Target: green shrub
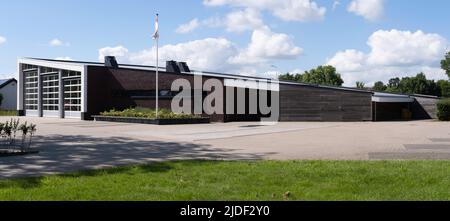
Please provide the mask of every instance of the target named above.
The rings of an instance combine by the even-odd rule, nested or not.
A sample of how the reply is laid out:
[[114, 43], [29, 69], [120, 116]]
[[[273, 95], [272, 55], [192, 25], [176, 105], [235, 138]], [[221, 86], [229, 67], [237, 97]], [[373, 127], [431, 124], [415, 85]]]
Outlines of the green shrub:
[[450, 121], [450, 99], [443, 99], [445, 100], [441, 100], [437, 103], [438, 115], [439, 120], [444, 121]]
[[[100, 115], [104, 116], [123, 117], [144, 118], [152, 119], [156, 119], [156, 112], [154, 109], [144, 108], [130, 108], [122, 111], [118, 111], [114, 109], [100, 113]], [[181, 114], [175, 113], [167, 109], [160, 109], [158, 112], [158, 118], [161, 119], [179, 119], [194, 118], [198, 117], [198, 116], [186, 114]]]

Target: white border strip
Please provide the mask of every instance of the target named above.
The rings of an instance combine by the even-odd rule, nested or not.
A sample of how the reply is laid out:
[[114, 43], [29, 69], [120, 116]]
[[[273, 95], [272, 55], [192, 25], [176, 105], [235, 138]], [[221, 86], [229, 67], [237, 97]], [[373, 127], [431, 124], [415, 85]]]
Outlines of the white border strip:
[[23, 59], [19, 59], [18, 62], [20, 64], [28, 64], [32, 65], [48, 67], [51, 68], [68, 70], [82, 72], [84, 71], [84, 64], [69, 63], [65, 62], [52, 61], [38, 60], [34, 59], [22, 58]]
[[279, 91], [280, 91], [279, 83], [277, 82], [272, 82], [261, 80], [242, 80], [228, 79], [224, 79], [224, 86], [228, 87], [245, 88], [260, 90]]
[[384, 103], [410, 103], [414, 102], [415, 99], [410, 97], [395, 97], [377, 96], [373, 96], [372, 99], [373, 102]]

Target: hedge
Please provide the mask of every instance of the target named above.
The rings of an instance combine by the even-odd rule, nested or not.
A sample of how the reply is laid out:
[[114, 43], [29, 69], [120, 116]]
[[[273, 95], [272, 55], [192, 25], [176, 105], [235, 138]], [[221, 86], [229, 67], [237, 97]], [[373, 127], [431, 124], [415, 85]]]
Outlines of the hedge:
[[442, 100], [437, 103], [438, 115], [439, 120], [444, 121], [450, 121], [450, 99], [446, 99]]
[[[136, 108], [131, 108], [123, 110], [124, 111], [111, 110], [100, 113], [100, 115], [104, 116], [117, 117], [132, 117], [137, 118], [152, 119], [156, 119], [156, 112], [154, 109], [142, 108], [138, 108], [140, 107]], [[200, 116], [185, 114], [178, 114], [166, 109], [160, 109], [158, 112], [158, 118], [161, 119], [180, 119], [197, 118]]]

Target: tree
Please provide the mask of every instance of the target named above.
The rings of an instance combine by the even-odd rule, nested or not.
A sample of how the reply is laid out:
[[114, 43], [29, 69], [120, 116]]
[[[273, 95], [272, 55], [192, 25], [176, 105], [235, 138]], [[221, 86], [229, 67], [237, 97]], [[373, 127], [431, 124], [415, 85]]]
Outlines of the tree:
[[387, 87], [386, 92], [395, 93], [401, 93], [399, 86], [400, 88], [400, 80], [401, 82], [400, 78], [396, 77], [397, 78], [393, 78], [389, 80]]
[[444, 97], [450, 97], [450, 81], [444, 80], [439, 80], [437, 83], [438, 87], [440, 90], [441, 96]]
[[283, 75], [281, 75], [279, 76], [279, 80], [287, 81], [291, 81], [300, 82], [302, 77], [302, 75], [300, 74], [293, 74], [287, 73]]
[[448, 76], [450, 80], [450, 52], [448, 52], [445, 57], [444, 60], [441, 61], [441, 68], [446, 71], [446, 73]]
[[332, 66], [320, 66], [315, 69], [311, 69], [310, 71], [306, 71], [302, 76], [301, 82], [315, 84], [327, 85], [332, 86], [341, 86], [344, 82], [342, 79], [340, 74], [336, 72], [336, 68]]
[[359, 89], [364, 89], [365, 87], [365, 83], [363, 82], [358, 82], [360, 81], [356, 82], [356, 87]]
[[389, 80], [388, 85], [389, 88], [399, 88], [400, 82], [400, 78], [396, 77], [398, 78], [393, 78]]
[[386, 91], [387, 87], [382, 81], [379, 81], [375, 83], [372, 89], [375, 91], [381, 92]]
[[394, 79], [389, 80], [388, 86], [386, 90], [388, 92], [395, 93], [418, 94], [430, 95], [439, 96], [441, 95], [441, 90], [438, 85], [434, 80], [428, 80], [424, 73], [420, 73], [413, 77], [405, 77], [401, 79], [397, 78], [392, 78]]
[[428, 80], [427, 80], [425, 75], [423, 73], [419, 73], [414, 77], [406, 77], [401, 79], [399, 87], [401, 93], [416, 94], [435, 95], [439, 95], [439, 90], [437, 89], [437, 85], [434, 81]]
[[337, 86], [341, 86], [344, 82], [341, 77], [340, 73], [336, 73], [336, 69], [332, 66], [320, 66], [315, 69], [313, 69], [309, 71], [307, 71], [303, 74], [294, 74], [288, 73], [279, 76], [279, 80], [292, 81], [303, 83], [318, 84], [322, 85]]

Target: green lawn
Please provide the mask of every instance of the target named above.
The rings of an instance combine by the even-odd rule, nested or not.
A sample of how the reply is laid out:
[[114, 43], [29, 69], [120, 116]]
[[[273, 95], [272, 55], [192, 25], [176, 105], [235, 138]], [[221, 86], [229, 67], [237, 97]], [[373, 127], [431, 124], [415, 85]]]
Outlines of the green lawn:
[[0, 116], [17, 116], [17, 111], [11, 110], [0, 110]]
[[64, 175], [35, 178], [8, 180], [0, 180], [0, 200], [286, 200], [283, 194], [289, 191], [290, 195], [287, 200], [450, 200], [450, 161], [267, 161], [245, 162], [197, 161], [180, 161], [110, 169], [106, 170], [88, 171]]

